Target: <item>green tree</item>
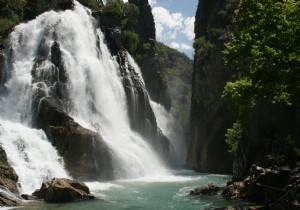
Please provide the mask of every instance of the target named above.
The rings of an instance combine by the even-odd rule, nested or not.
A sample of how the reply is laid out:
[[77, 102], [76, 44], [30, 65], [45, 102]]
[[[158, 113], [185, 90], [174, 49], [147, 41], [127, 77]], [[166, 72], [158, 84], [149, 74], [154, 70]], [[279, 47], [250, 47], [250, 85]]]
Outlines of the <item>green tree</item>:
[[2, 45], [5, 39], [13, 27], [19, 23], [23, 18], [23, 12], [25, 5], [26, 1], [24, 0], [8, 0], [10, 1], [4, 0], [0, 0], [0, 46]]
[[236, 33], [232, 35], [232, 41], [226, 45], [224, 53], [224, 59], [226, 67], [233, 67], [237, 69], [237, 80], [228, 82], [224, 89], [223, 94], [231, 103], [237, 112], [237, 121], [232, 128], [227, 130], [226, 139], [232, 153], [235, 151], [243, 129], [247, 122], [247, 116], [251, 108], [255, 106], [259, 99], [263, 99], [273, 103], [277, 103], [282, 102], [288, 105], [292, 105], [299, 108], [300, 102], [300, 1], [294, 0], [285, 0], [281, 1], [275, 0], [240, 0], [238, 8], [235, 12], [234, 21], [237, 27]]
[[125, 3], [123, 9], [123, 24], [126, 29], [133, 29], [138, 23], [140, 13], [139, 9], [136, 5], [129, 3]]
[[238, 109], [241, 116], [245, 114], [249, 108], [253, 107], [260, 98], [268, 98], [274, 103], [283, 102], [289, 105], [300, 105], [300, 5], [300, 1], [294, 0], [285, 0], [281, 1], [275, 0], [266, 0], [262, 1], [256, 0], [241, 0], [238, 8], [235, 12], [234, 22], [237, 26], [237, 35], [232, 37], [232, 42], [228, 43], [224, 52], [225, 66], [235, 66], [238, 71], [238, 80], [234, 82], [228, 82], [224, 90], [224, 96], [230, 99]]
[[137, 49], [137, 47], [139, 43], [139, 38], [138, 34], [134, 33], [136, 32], [130, 31], [124, 31], [123, 33], [123, 37], [124, 47], [128, 50], [130, 54], [134, 54]]
[[107, 20], [109, 20], [109, 25], [114, 27], [119, 26], [120, 28], [122, 24], [123, 12], [123, 8], [124, 4], [122, 0], [108, 0], [104, 8], [104, 13], [106, 17]]

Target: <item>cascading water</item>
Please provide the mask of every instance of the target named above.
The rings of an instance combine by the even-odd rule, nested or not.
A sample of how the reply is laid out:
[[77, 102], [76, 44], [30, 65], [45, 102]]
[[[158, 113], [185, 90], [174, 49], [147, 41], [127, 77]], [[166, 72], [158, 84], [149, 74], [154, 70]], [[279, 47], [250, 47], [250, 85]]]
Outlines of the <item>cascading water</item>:
[[[171, 139], [171, 159], [172, 159], [171, 163], [178, 167], [178, 166], [181, 167], [185, 165], [186, 153], [186, 144], [184, 140], [184, 132], [182, 127], [179, 123], [170, 112], [169, 112], [161, 105], [155, 102], [150, 99], [150, 104], [154, 113], [159, 127], [163, 132], [170, 141]], [[128, 61], [130, 65], [134, 68], [136, 72], [139, 76], [143, 84], [145, 84], [141, 71], [139, 67], [132, 57], [128, 54]]]
[[[147, 142], [137, 133], [131, 130], [128, 115], [128, 110], [124, 88], [119, 73], [118, 64], [110, 54], [105, 44], [102, 32], [95, 28], [95, 21], [92, 17], [90, 11], [75, 1], [73, 10], [67, 10], [59, 13], [51, 11], [38, 16], [35, 20], [17, 26], [11, 35], [9, 49], [7, 55], [9, 62], [6, 69], [9, 76], [5, 85], [6, 92], [1, 99], [0, 140], [3, 147], [7, 153], [9, 161], [17, 173], [22, 187], [21, 192], [28, 193], [39, 187], [43, 180], [53, 177], [68, 177], [64, 170], [62, 161], [55, 150], [48, 141], [43, 131], [30, 128], [32, 124], [32, 117], [35, 113], [32, 99], [37, 90], [43, 90], [44, 97], [53, 95], [54, 84], [44, 79], [55, 78], [55, 68], [51, 60], [51, 47], [55, 43], [59, 43], [64, 63], [64, 68], [68, 76], [67, 85], [70, 106], [68, 107], [61, 101], [64, 110], [83, 126], [100, 133], [108, 146], [113, 150], [114, 157], [113, 166], [115, 178], [134, 178], [147, 175], [157, 175], [166, 173], [162, 163]], [[33, 75], [38, 78], [43, 78], [36, 82]]]

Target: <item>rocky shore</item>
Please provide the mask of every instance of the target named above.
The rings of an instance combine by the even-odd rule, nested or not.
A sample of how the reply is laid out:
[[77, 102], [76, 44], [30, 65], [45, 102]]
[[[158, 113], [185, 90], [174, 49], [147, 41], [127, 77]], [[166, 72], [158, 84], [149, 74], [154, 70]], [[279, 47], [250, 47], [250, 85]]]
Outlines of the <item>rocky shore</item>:
[[[214, 193], [220, 194], [227, 199], [239, 199], [246, 202], [253, 203], [253, 205], [240, 207], [235, 207], [217, 208], [220, 209], [289, 209], [300, 209], [300, 164], [298, 163], [293, 166], [285, 165], [273, 165], [263, 164], [259, 166], [257, 165], [252, 165], [249, 175], [243, 180], [236, 182], [229, 182], [226, 187], [220, 188], [213, 184], [196, 188], [190, 191], [190, 195], [206, 195]], [[269, 160], [273, 158], [269, 157], [265, 158]]]

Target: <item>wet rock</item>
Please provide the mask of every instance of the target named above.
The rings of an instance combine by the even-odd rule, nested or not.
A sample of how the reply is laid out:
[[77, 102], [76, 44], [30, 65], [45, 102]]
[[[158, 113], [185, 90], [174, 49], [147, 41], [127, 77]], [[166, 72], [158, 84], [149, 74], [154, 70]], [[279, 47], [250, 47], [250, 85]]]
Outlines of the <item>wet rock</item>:
[[51, 47], [51, 60], [55, 66], [59, 69], [59, 74], [58, 72], [59, 79], [58, 77], [59, 82], [63, 82], [63, 83], [67, 82], [68, 78], [68, 75], [64, 66], [63, 57], [62, 59], [62, 54], [61, 52], [59, 43], [55, 41]]
[[25, 200], [36, 200], [39, 199], [35, 196], [26, 194], [22, 194], [21, 197]]
[[[280, 208], [287, 208], [291, 205], [291, 209], [298, 209], [300, 205], [297, 200], [300, 200], [300, 176], [299, 172], [297, 168], [291, 169], [287, 166], [282, 166], [280, 167], [272, 165], [271, 168], [266, 168], [255, 165], [252, 165], [249, 176], [242, 181], [233, 183], [229, 185], [222, 190], [222, 195], [228, 198], [234, 198], [243, 199], [251, 202], [260, 203], [266, 203], [272, 205], [276, 210], [280, 205]], [[285, 196], [287, 192], [291, 196]], [[280, 201], [279, 198], [283, 198]]]
[[17, 185], [18, 177], [16, 173], [12, 167], [8, 163], [6, 154], [4, 150], [0, 144], [0, 206], [17, 206], [21, 204], [20, 200], [21, 200], [18, 196], [18, 190]]
[[63, 157], [67, 169], [74, 178], [84, 180], [107, 179], [113, 179], [112, 163], [111, 162], [112, 152], [103, 140], [99, 133], [97, 133], [83, 127], [74, 121], [74, 119], [65, 113], [56, 105], [56, 101], [49, 97], [46, 98], [42, 99], [39, 105], [39, 111], [37, 117], [37, 123], [39, 128], [43, 129], [53, 146], [57, 149], [59, 154]]
[[0, 186], [2, 186], [6, 188], [13, 193], [18, 194], [18, 190], [17, 185], [18, 177], [16, 173], [12, 167], [8, 163], [6, 154], [3, 148], [0, 145]]
[[140, 133], [144, 137], [145, 137], [159, 155], [163, 157], [165, 160], [169, 157], [170, 147], [168, 138], [163, 134], [157, 123], [154, 113], [150, 104], [150, 99], [147, 92], [145, 87], [140, 77], [136, 73], [134, 69], [128, 61], [127, 56], [127, 52], [121, 50], [118, 54], [117, 60], [120, 66], [120, 71], [123, 78], [123, 83], [127, 99], [130, 123], [131, 128], [136, 131]]
[[190, 195], [206, 195], [214, 193], [217, 193], [220, 189], [221, 188], [213, 184], [208, 184], [208, 185], [196, 188], [190, 191]]
[[36, 190], [32, 195], [35, 196], [40, 199], [43, 199], [45, 202], [54, 203], [68, 202], [78, 200], [95, 199], [95, 196], [91, 194], [89, 189], [83, 182], [62, 178], [53, 178], [52, 180], [44, 182], [43, 183], [40, 189]]
[[245, 183], [243, 182], [236, 182], [234, 183], [233, 183], [225, 187], [222, 191], [222, 195], [228, 198], [235, 199], [239, 199], [243, 198], [243, 193], [245, 189]]
[[109, 48], [112, 53], [112, 54], [116, 54], [119, 51], [123, 49], [122, 42], [122, 33], [120, 28], [107, 28], [105, 31], [106, 38], [109, 40]]

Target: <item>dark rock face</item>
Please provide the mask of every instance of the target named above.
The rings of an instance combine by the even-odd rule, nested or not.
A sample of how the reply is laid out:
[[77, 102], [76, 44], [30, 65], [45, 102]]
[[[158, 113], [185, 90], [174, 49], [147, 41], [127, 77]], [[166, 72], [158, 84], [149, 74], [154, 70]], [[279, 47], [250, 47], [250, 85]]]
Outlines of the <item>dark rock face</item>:
[[19, 193], [18, 190], [17, 185], [18, 177], [16, 173], [12, 167], [8, 163], [6, 154], [2, 147], [0, 145], [0, 189], [2, 189], [17, 198], [18, 199], [13, 199], [12, 197], [8, 197], [6, 193], [2, 192], [0, 192], [0, 206], [15, 206], [20, 205], [20, 200], [17, 195]]
[[221, 188], [213, 184], [208, 184], [208, 185], [196, 188], [190, 191], [190, 195], [206, 195], [214, 193], [217, 193], [220, 189]]
[[62, 178], [55, 178], [51, 180], [44, 182], [39, 190], [36, 190], [33, 194], [34, 197], [35, 195], [38, 199], [42, 199], [46, 202], [53, 203], [57, 203], [68, 202], [78, 200], [95, 199], [95, 196], [91, 195], [88, 187], [83, 183], [78, 181]]
[[[155, 115], [150, 105], [149, 97], [146, 90], [139, 77], [136, 73], [134, 69], [128, 62], [127, 56], [127, 52], [121, 50], [118, 55], [118, 61], [120, 65], [120, 69], [122, 77], [128, 104], [130, 124], [132, 129], [138, 132], [149, 140], [149, 142], [162, 157], [167, 158], [169, 154], [169, 140], [165, 137], [160, 129], [157, 124]], [[126, 66], [126, 62], [128, 66], [128, 72]]]
[[247, 121], [247, 125], [243, 133], [242, 139], [239, 143], [233, 166], [233, 181], [238, 181], [243, 179], [249, 174], [251, 165], [254, 164], [261, 164], [265, 165], [267, 161], [269, 163], [268, 167], [279, 163], [275, 160], [266, 160], [266, 155], [270, 154], [276, 157], [284, 156], [284, 161], [293, 166], [298, 157], [295, 151], [295, 149], [300, 147], [299, 136], [300, 138], [299, 125], [299, 121], [294, 107], [283, 105], [285, 104], [279, 104], [275, 105], [266, 101], [260, 101], [254, 109], [249, 114]]
[[[289, 205], [291, 209], [298, 209], [300, 203], [294, 202], [300, 198], [299, 194], [300, 190], [299, 183], [300, 185], [300, 167], [298, 166], [292, 169], [287, 166], [283, 166], [279, 167], [275, 165], [271, 167], [260, 167], [256, 165], [252, 165], [249, 176], [242, 181], [233, 183], [224, 188], [222, 193], [225, 197], [234, 198], [240, 198], [245, 199], [251, 202], [264, 203], [270, 205], [271, 209], [277, 209], [280, 205], [280, 209], [286, 209]], [[283, 197], [287, 191], [291, 197]], [[278, 202], [275, 206], [274, 202]], [[280, 201], [279, 200], [282, 197]]]
[[[31, 72], [33, 77], [33, 82], [35, 85], [35, 90], [32, 103], [33, 111], [33, 117], [32, 122], [36, 127], [44, 130], [49, 140], [63, 158], [67, 169], [74, 178], [86, 180], [105, 179], [109, 179], [113, 178], [111, 159], [111, 151], [101, 138], [100, 134], [84, 128], [74, 121], [67, 113], [71, 105], [67, 88], [68, 76], [67, 72], [65, 68], [59, 44], [56, 42], [49, 48], [42, 39], [35, 62]], [[50, 52], [52, 65], [44, 68], [43, 62], [45, 62]]]
[[121, 29], [119, 28], [106, 28], [105, 31], [105, 35], [106, 37], [109, 41], [108, 46], [109, 44], [109, 48], [112, 54], [117, 54], [119, 51], [123, 49], [122, 42], [122, 36]]
[[5, 58], [1, 50], [0, 51], [0, 85], [2, 85], [5, 79], [5, 75], [4, 66]]
[[51, 142], [57, 149], [59, 153], [64, 159], [67, 169], [73, 177], [84, 180], [97, 179], [109, 179], [113, 178], [110, 149], [108, 147], [104, 142], [99, 134], [84, 128], [77, 123], [69, 116], [57, 107], [54, 100], [49, 97], [42, 99], [39, 105], [39, 112], [37, 118], [38, 126], [43, 129]]
[[141, 39], [139, 48], [142, 48], [144, 43], [150, 44], [150, 48], [147, 52], [143, 52], [142, 57], [138, 62], [142, 72], [146, 87], [152, 100], [163, 105], [169, 111], [171, 107], [171, 99], [166, 79], [166, 74], [163, 69], [159, 65], [157, 61], [160, 58], [156, 58], [156, 46], [155, 24], [153, 15], [151, 10], [151, 6], [149, 5], [148, 0], [129, 0], [129, 4], [130, 3], [134, 4], [139, 7], [140, 11], [140, 16], [138, 24], [136, 28], [134, 29]]
[[228, 111], [228, 105], [222, 97], [223, 89], [227, 81], [233, 80], [234, 71], [230, 70], [224, 69], [224, 64], [222, 52], [224, 49], [224, 44], [229, 40], [224, 33], [217, 37], [213, 37], [209, 36], [209, 31], [214, 28], [218, 28], [225, 29], [228, 23], [224, 23], [220, 24], [221, 19], [217, 15], [218, 11], [224, 9], [226, 4], [226, 0], [210, 1], [203, 0], [199, 2], [196, 18], [195, 29], [196, 39], [203, 37], [213, 45], [213, 47], [206, 56], [196, 50], [194, 68], [192, 82], [192, 94], [190, 120], [190, 130], [188, 142], [187, 164], [190, 168], [201, 171], [217, 173], [231, 173], [232, 159], [228, 152], [228, 148], [225, 142], [225, 134], [227, 129], [231, 127], [234, 121], [234, 116]]
[[26, 19], [32, 19], [36, 17], [34, 16], [37, 16], [42, 13], [51, 10], [63, 10], [72, 8], [73, 4], [73, 0], [30, 0], [29, 2], [28, 0], [27, 6], [26, 17], [27, 15]]
[[152, 12], [151, 6], [149, 4], [148, 0], [129, 0], [129, 3], [135, 4], [140, 10], [140, 15], [138, 25], [136, 29], [137, 33], [139, 34], [142, 41], [143, 42], [149, 42], [149, 40], [153, 40], [153, 42], [156, 38], [155, 31], [155, 27], [154, 18]]

